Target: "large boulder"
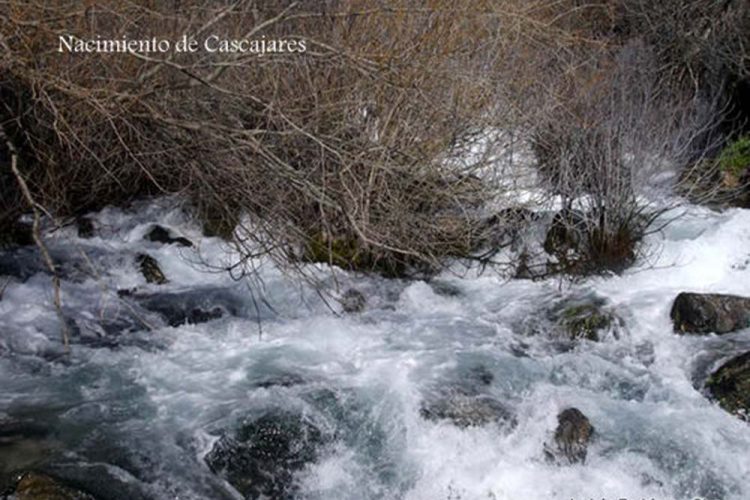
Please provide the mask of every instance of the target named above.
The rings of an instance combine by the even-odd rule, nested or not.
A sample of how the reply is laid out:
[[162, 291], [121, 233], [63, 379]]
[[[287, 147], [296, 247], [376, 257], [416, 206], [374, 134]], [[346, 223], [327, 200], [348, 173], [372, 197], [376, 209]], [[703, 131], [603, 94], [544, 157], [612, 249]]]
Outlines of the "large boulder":
[[594, 428], [587, 417], [579, 410], [575, 408], [567, 408], [558, 414], [558, 424], [554, 436], [554, 445], [545, 445], [545, 454], [548, 460], [561, 464], [569, 464], [584, 463], [586, 458], [589, 444], [594, 433]]
[[327, 440], [319, 428], [303, 415], [281, 411], [271, 411], [259, 417], [241, 423], [235, 432], [223, 435], [204, 459], [211, 471], [223, 477], [241, 494], [247, 499], [268, 498], [280, 499], [293, 498], [295, 491], [294, 475], [306, 466], [317, 459], [319, 449]]
[[717, 369], [709, 378], [706, 383], [706, 387], [711, 396], [716, 399], [721, 407], [727, 411], [738, 416], [744, 420], [750, 421], [750, 351], [730, 360]]
[[683, 292], [676, 297], [669, 315], [673, 321], [675, 332], [686, 334], [705, 334], [709, 333], [724, 334], [750, 326], [750, 298], [723, 294], [707, 294]]

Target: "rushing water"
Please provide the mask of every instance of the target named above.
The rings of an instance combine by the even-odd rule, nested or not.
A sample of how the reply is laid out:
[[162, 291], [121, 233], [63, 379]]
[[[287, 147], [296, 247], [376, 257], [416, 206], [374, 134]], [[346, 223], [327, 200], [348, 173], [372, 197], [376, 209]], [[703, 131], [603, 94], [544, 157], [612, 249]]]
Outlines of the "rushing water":
[[[305, 416], [325, 436], [313, 462], [294, 472], [294, 495], [300, 498], [507, 499], [750, 499], [750, 427], [706, 399], [700, 388], [707, 373], [730, 355], [750, 349], [749, 330], [718, 337], [684, 337], [673, 334], [668, 312], [676, 293], [687, 290], [750, 294], [750, 211], [732, 210], [720, 214], [698, 209], [648, 239], [649, 257], [622, 276], [592, 279], [572, 286], [556, 282], [506, 281], [492, 274], [461, 277], [448, 273], [433, 282], [386, 280], [339, 273], [326, 283], [332, 290], [356, 287], [368, 298], [364, 313], [337, 314], [339, 307], [265, 262], [259, 270], [260, 279], [234, 279], [226, 273], [206, 272], [205, 263], [221, 266], [233, 257], [219, 241], [201, 237], [177, 210], [154, 204], [129, 213], [110, 209], [94, 216], [98, 232], [94, 239], [79, 239], [71, 227], [57, 232], [50, 246], [65, 261], [64, 304], [75, 333], [71, 354], [63, 357], [47, 274], [30, 272], [9, 284], [0, 303], [0, 420], [23, 422], [23, 439], [0, 441], [0, 474], [21, 468], [40, 468], [84, 486], [100, 498], [236, 498], [238, 494], [208, 468], [205, 459], [223, 431], [270, 408]], [[567, 296], [600, 296], [625, 321], [619, 335], [562, 348], [543, 334], [529, 335], [529, 324], [540, 318], [544, 307]], [[420, 416], [423, 404], [455, 385], [493, 397], [513, 412], [516, 426], [490, 425], [464, 428]], [[186, 301], [219, 301], [231, 314], [207, 322], [171, 327], [150, 313], [133, 314], [115, 292], [135, 287], [146, 292], [172, 293]], [[597, 429], [585, 464], [559, 466], [545, 460], [543, 448], [552, 438], [559, 410], [572, 406], [580, 409]], [[196, 249], [143, 241], [143, 235], [154, 221], [171, 227], [199, 244]], [[146, 286], [133, 261], [136, 254], [144, 251], [157, 258], [170, 283]], [[474, 381], [478, 369], [483, 383]]]

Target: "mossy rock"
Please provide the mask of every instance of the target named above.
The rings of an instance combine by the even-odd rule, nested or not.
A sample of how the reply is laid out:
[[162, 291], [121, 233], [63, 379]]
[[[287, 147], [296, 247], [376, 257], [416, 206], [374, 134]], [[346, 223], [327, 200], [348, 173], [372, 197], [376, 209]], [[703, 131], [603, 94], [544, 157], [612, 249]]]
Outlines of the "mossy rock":
[[707, 203], [721, 207], [731, 206], [749, 208], [750, 204], [750, 136], [742, 136], [732, 142], [728, 143], [716, 158], [702, 160], [685, 171], [681, 184], [685, 194], [699, 202]]
[[746, 170], [750, 169], [750, 136], [742, 136], [733, 142], [729, 143], [722, 151], [718, 157], [717, 162], [719, 169], [723, 174], [727, 174], [739, 179]]
[[166, 277], [160, 268], [156, 259], [146, 254], [138, 254], [136, 258], [136, 262], [138, 265], [142, 274], [148, 283], [159, 284], [164, 284], [168, 282]]
[[715, 371], [706, 382], [706, 388], [710, 394], [724, 410], [737, 416], [746, 421], [750, 421], [750, 351], [728, 361]]
[[615, 324], [615, 319], [613, 315], [595, 304], [582, 304], [571, 306], [563, 310], [559, 323], [562, 327], [567, 337], [571, 339], [585, 339], [593, 341], [599, 341], [599, 332], [610, 329]]
[[408, 277], [410, 270], [420, 270], [420, 263], [409, 257], [393, 252], [377, 252], [365, 247], [358, 238], [351, 236], [330, 237], [321, 233], [317, 233], [308, 238], [300, 260], [305, 262], [330, 264], [346, 270], [376, 273], [389, 278], [397, 278]]
[[607, 333], [611, 331], [617, 334], [617, 328], [622, 325], [622, 320], [609, 309], [605, 300], [596, 296], [586, 296], [574, 298], [564, 299], [554, 304], [546, 313], [547, 318], [552, 324], [554, 335], [571, 341], [584, 339], [594, 341], [599, 341]]

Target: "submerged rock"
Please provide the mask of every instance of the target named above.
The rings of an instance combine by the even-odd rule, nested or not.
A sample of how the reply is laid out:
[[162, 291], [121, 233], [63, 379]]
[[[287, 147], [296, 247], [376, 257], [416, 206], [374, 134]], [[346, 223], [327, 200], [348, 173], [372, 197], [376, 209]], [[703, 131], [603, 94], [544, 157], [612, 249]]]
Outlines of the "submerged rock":
[[711, 375], [706, 383], [706, 387], [712, 397], [716, 399], [721, 407], [727, 411], [738, 416], [744, 420], [750, 421], [750, 352], [747, 352], [726, 362]]
[[471, 395], [457, 391], [430, 401], [424, 402], [420, 410], [420, 414], [424, 419], [432, 421], [446, 420], [460, 428], [479, 426], [495, 423], [512, 428], [517, 424], [515, 417], [501, 402], [487, 395]]
[[446, 281], [434, 280], [430, 280], [429, 284], [435, 294], [440, 296], [449, 297], [457, 297], [461, 295], [461, 289], [453, 283]]
[[683, 292], [676, 297], [669, 315], [673, 321], [675, 332], [693, 334], [715, 333], [720, 334], [727, 333], [750, 326], [750, 298], [733, 295], [721, 294], [707, 294]]
[[525, 322], [525, 333], [533, 335], [538, 334], [546, 335], [552, 338], [568, 342], [581, 340], [600, 341], [608, 334], [613, 334], [617, 338], [624, 322], [611, 310], [607, 306], [607, 301], [594, 295], [562, 299], [542, 310], [540, 315], [534, 315]]
[[171, 326], [179, 326], [185, 324], [197, 324], [207, 322], [228, 315], [237, 315], [241, 307], [239, 299], [227, 290], [218, 288], [191, 290], [183, 292], [159, 293], [145, 296], [135, 297], [138, 304], [148, 310], [159, 314]]
[[160, 268], [156, 259], [146, 254], [137, 254], [136, 261], [144, 277], [148, 283], [161, 284], [169, 282]]
[[594, 433], [594, 428], [587, 417], [579, 410], [575, 408], [567, 408], [558, 414], [558, 425], [555, 431], [553, 446], [545, 445], [545, 455], [549, 461], [571, 464], [584, 463], [586, 458], [588, 445]]
[[257, 388], [269, 389], [273, 387], [282, 387], [286, 388], [305, 384], [307, 381], [300, 375], [292, 373], [281, 373], [277, 374], [274, 374], [263, 376], [252, 382], [252, 387]]
[[223, 477], [247, 499], [268, 498], [280, 499], [293, 498], [296, 488], [293, 475], [318, 458], [318, 448], [326, 442], [321, 430], [302, 415], [280, 411], [272, 411], [252, 420], [242, 422], [236, 432], [222, 436], [205, 458], [205, 460], [211, 471]]
[[349, 313], [358, 313], [364, 310], [366, 303], [366, 297], [358, 290], [351, 288], [344, 293], [341, 299], [341, 304], [344, 312]]
[[45, 474], [37, 472], [26, 472], [19, 475], [15, 486], [10, 493], [10, 498], [18, 500], [94, 500], [93, 496], [65, 485], [60, 481]]
[[599, 333], [607, 330], [611, 328], [616, 320], [613, 314], [603, 309], [600, 305], [593, 303], [587, 303], [587, 304], [573, 305], [564, 309], [561, 314], [559, 322], [566, 336], [571, 339], [585, 339], [595, 341], [599, 341]]
[[154, 225], [150, 231], [144, 236], [145, 240], [166, 244], [176, 244], [185, 247], [192, 247], [193, 243], [185, 237], [178, 236], [176, 237], [167, 229], [159, 225]]

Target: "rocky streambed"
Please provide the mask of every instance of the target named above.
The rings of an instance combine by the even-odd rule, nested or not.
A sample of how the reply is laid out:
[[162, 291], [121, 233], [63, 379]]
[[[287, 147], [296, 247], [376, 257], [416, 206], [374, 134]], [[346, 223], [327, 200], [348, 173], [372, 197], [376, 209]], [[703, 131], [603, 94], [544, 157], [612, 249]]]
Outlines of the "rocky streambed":
[[239, 277], [225, 270], [237, 258], [221, 240], [202, 236], [179, 209], [166, 201], [141, 205], [130, 211], [108, 209], [55, 233], [49, 243], [63, 278], [63, 313], [72, 339], [69, 353], [62, 346], [47, 273], [32, 245], [0, 251], [0, 492], [10, 499], [298, 498], [509, 499], [532, 498], [694, 498], [737, 500], [750, 497], [750, 426], [748, 419], [750, 384], [750, 211], [736, 209], [718, 213], [698, 209], [649, 239], [653, 257], [618, 276], [592, 278], [576, 284], [518, 279], [455, 270], [426, 281], [390, 280], [318, 269], [327, 296], [290, 278], [269, 262], [257, 261], [255, 276]]

